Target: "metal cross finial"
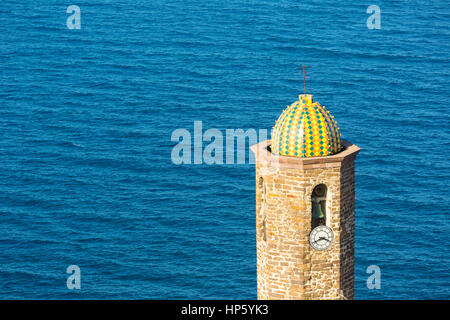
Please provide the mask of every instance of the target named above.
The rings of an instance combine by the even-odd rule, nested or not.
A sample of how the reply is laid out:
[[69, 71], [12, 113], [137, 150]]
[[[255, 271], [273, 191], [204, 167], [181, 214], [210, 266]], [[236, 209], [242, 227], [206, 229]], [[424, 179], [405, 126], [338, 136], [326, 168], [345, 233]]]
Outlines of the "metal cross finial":
[[306, 94], [306, 72], [307, 72], [306, 68], [310, 68], [312, 66], [305, 66], [305, 64], [302, 64], [302, 68], [295, 68], [298, 70], [302, 70], [301, 72], [303, 73], [304, 87], [304, 94]]

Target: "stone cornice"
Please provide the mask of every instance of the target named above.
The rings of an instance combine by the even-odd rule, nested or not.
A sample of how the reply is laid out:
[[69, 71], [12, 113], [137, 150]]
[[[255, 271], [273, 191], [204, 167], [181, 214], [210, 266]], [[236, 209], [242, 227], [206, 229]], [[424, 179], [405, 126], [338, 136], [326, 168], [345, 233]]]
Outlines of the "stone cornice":
[[281, 156], [273, 154], [269, 151], [271, 140], [266, 140], [250, 147], [250, 148], [254, 153], [257, 162], [274, 167], [298, 169], [310, 169], [321, 168], [340, 167], [345, 160], [354, 160], [361, 149], [357, 146], [345, 140], [341, 140], [344, 150], [334, 155], [321, 157], [310, 157], [304, 158], [288, 156]]

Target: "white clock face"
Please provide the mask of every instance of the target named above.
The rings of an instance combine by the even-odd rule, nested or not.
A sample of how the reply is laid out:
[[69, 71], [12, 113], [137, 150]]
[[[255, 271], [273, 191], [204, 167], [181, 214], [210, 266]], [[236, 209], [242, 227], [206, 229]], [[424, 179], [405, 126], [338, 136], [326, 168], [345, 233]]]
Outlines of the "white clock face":
[[315, 228], [311, 231], [310, 236], [310, 243], [313, 248], [317, 250], [325, 250], [325, 249], [329, 248], [333, 241], [334, 236], [333, 232], [329, 227], [325, 226], [322, 225]]

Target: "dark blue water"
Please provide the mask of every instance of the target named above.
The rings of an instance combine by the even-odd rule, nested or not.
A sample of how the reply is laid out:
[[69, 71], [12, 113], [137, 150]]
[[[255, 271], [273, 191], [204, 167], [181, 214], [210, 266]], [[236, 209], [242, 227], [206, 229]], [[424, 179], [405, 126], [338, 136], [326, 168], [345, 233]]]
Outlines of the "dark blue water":
[[[450, 149], [449, 80], [450, 39], [448, 2], [442, 1], [381, 1], [347, 5], [334, 1], [140, 0], [84, 1], [3, 1], [0, 11], [0, 298], [81, 299], [133, 298], [256, 299], [254, 172], [253, 165], [176, 165], [171, 162], [172, 132], [179, 127], [193, 132], [194, 121], [203, 121], [203, 129], [270, 129], [286, 105], [294, 102], [304, 86], [296, 69], [302, 62], [312, 65], [307, 90], [335, 115], [343, 136], [363, 149], [358, 157], [356, 171], [356, 299], [425, 299], [450, 297], [449, 153]], [[81, 290], [67, 290], [65, 269], [72, 264], [81, 266]], [[67, 7], [73, 3], [81, 7], [81, 30], [66, 29]], [[381, 7], [381, 30], [368, 30], [366, 8], [373, 3]], [[381, 290], [368, 290], [366, 268], [373, 264], [381, 267]]]

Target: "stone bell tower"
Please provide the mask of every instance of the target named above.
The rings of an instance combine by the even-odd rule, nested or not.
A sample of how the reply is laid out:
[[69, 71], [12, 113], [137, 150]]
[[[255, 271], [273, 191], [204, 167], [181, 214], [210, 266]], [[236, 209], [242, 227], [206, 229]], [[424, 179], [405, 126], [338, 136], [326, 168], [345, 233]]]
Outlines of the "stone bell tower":
[[299, 100], [286, 108], [277, 121], [272, 133], [272, 139], [252, 146], [256, 161], [256, 217], [257, 239], [257, 285], [258, 299], [354, 299], [354, 243], [355, 221], [355, 183], [354, 162], [360, 148], [342, 139], [333, 116], [310, 95], [299, 95]]

